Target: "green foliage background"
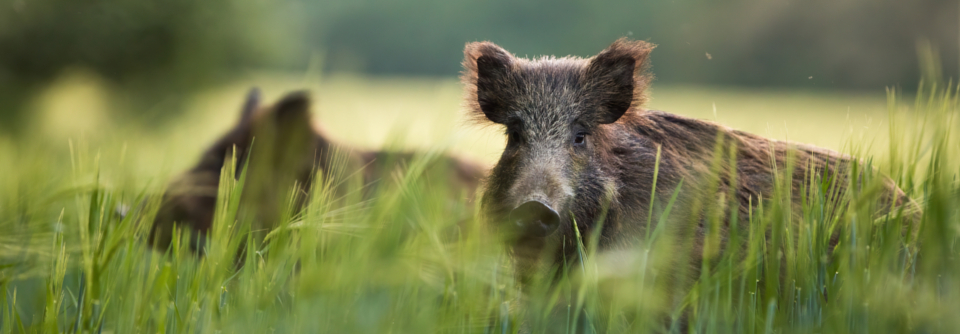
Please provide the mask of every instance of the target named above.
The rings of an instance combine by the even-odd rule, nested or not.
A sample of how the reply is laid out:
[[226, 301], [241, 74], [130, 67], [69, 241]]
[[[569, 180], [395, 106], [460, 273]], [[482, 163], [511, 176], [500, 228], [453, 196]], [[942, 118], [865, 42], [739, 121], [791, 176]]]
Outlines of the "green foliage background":
[[[960, 210], [958, 87], [942, 74], [957, 73], [957, 3], [952, 1], [686, 1], [658, 2], [494, 1], [483, 3], [427, 1], [103, 1], [13, 0], [0, 4], [0, 263], [0, 332], [337, 332], [358, 333], [677, 332], [681, 316], [699, 333], [852, 333], [875, 332], [950, 333], [960, 326], [954, 311], [960, 307]], [[454, 78], [464, 41], [491, 40], [520, 55], [590, 55], [622, 35], [656, 42], [652, 107], [718, 122], [765, 136], [817, 144], [865, 158], [863, 167], [894, 178], [925, 211], [919, 235], [900, 235], [900, 215], [870, 219], [877, 187], [870, 179], [846, 198], [849, 211], [842, 216], [826, 217], [816, 190], [805, 200], [801, 221], [793, 221], [776, 199], [752, 216], [749, 230], [736, 234], [746, 247], [722, 251], [689, 289], [670, 300], [661, 273], [680, 256], [657, 247], [677, 240], [653, 236], [643, 245], [614, 254], [595, 253], [591, 239], [578, 248], [584, 262], [555, 284], [518, 285], [509, 255], [481, 225], [450, 220], [475, 214], [470, 206], [450, 205], [448, 196], [420, 170], [432, 154], [382, 177], [388, 186], [368, 201], [332, 204], [328, 182], [314, 188], [306, 211], [283, 213], [266, 241], [251, 238], [249, 218], [238, 214], [238, 197], [250, 175], [224, 179], [211, 247], [206, 258], [187, 254], [183, 245], [161, 252], [146, 247], [144, 234], [166, 180], [193, 163], [204, 146], [234, 122], [240, 95], [252, 84], [267, 88], [267, 101], [287, 90], [309, 87], [318, 97], [314, 116], [339, 141], [365, 148], [403, 147], [470, 155], [484, 162], [496, 161], [503, 139], [497, 128], [461, 133], [460, 89]], [[843, 226], [837, 251], [824, 251], [829, 228]], [[145, 200], [149, 204], [120, 219], [113, 209]], [[237, 249], [246, 242], [250, 250], [237, 263]]]
[[[260, 70], [303, 71], [319, 63], [326, 72], [356, 72], [375, 75], [455, 76], [464, 42], [489, 39], [520, 55], [591, 55], [623, 35], [659, 44], [652, 59], [660, 83], [844, 89], [875, 89], [898, 85], [912, 92], [919, 74], [916, 43], [928, 43], [939, 48], [946, 73], [958, 73], [960, 8], [955, 1], [938, 0], [904, 1], [763, 1], [755, 0], [603, 1], [560, 0], [486, 1], [352, 1], [234, 0], [193, 1], [11, 0], [0, 5], [0, 120], [8, 131], [16, 130], [35, 93], [70, 68], [85, 68], [109, 80], [129, 106], [123, 109], [139, 114], [168, 101], [179, 101], [187, 91], [234, 79]], [[175, 114], [183, 106], [172, 103], [157, 115]]]

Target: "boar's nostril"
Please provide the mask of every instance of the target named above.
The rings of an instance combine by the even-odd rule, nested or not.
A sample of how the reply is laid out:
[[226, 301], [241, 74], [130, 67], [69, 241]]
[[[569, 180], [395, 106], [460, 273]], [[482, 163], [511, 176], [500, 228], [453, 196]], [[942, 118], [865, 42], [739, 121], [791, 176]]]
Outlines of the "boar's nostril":
[[558, 228], [560, 220], [559, 214], [553, 209], [539, 201], [529, 201], [512, 210], [510, 214], [510, 221], [516, 224], [519, 229], [519, 233], [523, 236], [540, 237], [545, 237], [551, 234]]

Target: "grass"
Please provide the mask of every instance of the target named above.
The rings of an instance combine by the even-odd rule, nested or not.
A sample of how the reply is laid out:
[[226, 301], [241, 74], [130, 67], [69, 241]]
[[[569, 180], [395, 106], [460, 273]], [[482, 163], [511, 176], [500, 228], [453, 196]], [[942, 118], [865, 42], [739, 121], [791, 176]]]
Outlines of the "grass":
[[[126, 128], [99, 115], [93, 123], [68, 122], [60, 109], [101, 102], [70, 103], [75, 78], [50, 94], [51, 103], [38, 103], [38, 115], [35, 137], [28, 141], [0, 140], [0, 303], [0, 332], [243, 332], [418, 333], [615, 332], [680, 331], [680, 317], [686, 317], [689, 331], [708, 333], [767, 333], [954, 332], [960, 325], [954, 311], [960, 307], [960, 260], [957, 247], [960, 228], [960, 150], [957, 87], [928, 85], [911, 99], [896, 93], [859, 96], [836, 94], [719, 90], [691, 87], [665, 87], [654, 90], [652, 108], [719, 121], [729, 126], [773, 137], [817, 144], [865, 157], [864, 164], [896, 179], [925, 211], [919, 235], [901, 235], [899, 214], [873, 219], [877, 183], [870, 180], [844, 197], [845, 212], [831, 216], [826, 199], [829, 180], [809, 180], [801, 216], [794, 216], [778, 201], [791, 193], [787, 186], [751, 215], [749, 230], [731, 232], [729, 242], [744, 247], [708, 248], [707, 261], [692, 287], [678, 287], [668, 275], [689, 250], [668, 251], [688, 241], [655, 229], [643, 246], [614, 252], [595, 252], [595, 239], [582, 240], [578, 248], [582, 260], [554, 285], [540, 284], [521, 288], [514, 278], [510, 258], [497, 240], [479, 225], [450, 218], [473, 215], [468, 206], [450, 205], [441, 186], [419, 172], [425, 159], [383, 179], [389, 184], [369, 200], [332, 198], [330, 189], [350, 178], [346, 172], [313, 188], [308, 207], [300, 213], [284, 212], [266, 240], [251, 237], [249, 218], [239, 213], [239, 196], [248, 177], [232, 178], [227, 167], [221, 186], [214, 231], [205, 258], [192, 257], [182, 243], [163, 253], [145, 247], [145, 224], [156, 213], [156, 198], [147, 196], [159, 190], [168, 176], [195, 162], [201, 148], [233, 123], [246, 82], [194, 96], [181, 120], [159, 129]], [[317, 92], [317, 119], [332, 137], [362, 147], [386, 146], [391, 138], [402, 138], [405, 147], [438, 147], [493, 163], [503, 142], [495, 128], [458, 127], [459, 86], [453, 80], [379, 80], [337, 76], [315, 84], [300, 78], [265, 76], [256, 79], [272, 99], [287, 89], [305, 85]], [[144, 201], [151, 203], [121, 219], [113, 213], [116, 206]], [[840, 244], [833, 253], [827, 251], [827, 238], [839, 226]], [[703, 204], [715, 224], [723, 211]], [[721, 166], [730, 154], [719, 147], [715, 166]], [[237, 253], [244, 242], [250, 246], [237, 261]], [[650, 222], [665, 222], [664, 216], [650, 215]], [[670, 202], [658, 204], [682, 212]], [[75, 133], [70, 123], [87, 129]]]

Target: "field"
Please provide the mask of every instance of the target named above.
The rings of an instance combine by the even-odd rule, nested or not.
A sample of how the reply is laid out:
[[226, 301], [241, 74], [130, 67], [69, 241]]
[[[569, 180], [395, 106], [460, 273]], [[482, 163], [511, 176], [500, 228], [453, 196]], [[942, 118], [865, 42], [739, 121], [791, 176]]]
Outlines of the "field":
[[[110, 89], [80, 72], [59, 82], [37, 103], [28, 140], [0, 137], [0, 322], [1, 332], [282, 332], [377, 333], [656, 332], [687, 330], [705, 333], [767, 333], [954, 332], [959, 326], [960, 288], [960, 148], [957, 92], [954, 86], [927, 87], [918, 92], [831, 93], [653, 85], [650, 108], [718, 122], [748, 132], [835, 149], [864, 158], [865, 165], [893, 178], [925, 211], [919, 235], [897, 234], [900, 215], [869, 219], [876, 180], [865, 180], [863, 189], [849, 194], [846, 213], [833, 217], [816, 214], [823, 200], [811, 195], [802, 220], [795, 225], [775, 201], [751, 218], [751, 231], [740, 231], [745, 248], [720, 254], [691, 289], [674, 299], [664, 296], [657, 272], [674, 255], [657, 252], [659, 240], [626, 252], [617, 262], [594, 250], [590, 239], [579, 248], [583, 262], [551, 288], [521, 288], [514, 278], [509, 257], [496, 240], [477, 224], [459, 225], [449, 218], [473, 212], [453, 212], [428, 178], [417, 173], [420, 161], [384, 178], [391, 184], [371, 200], [351, 203], [346, 211], [330, 205], [323, 187], [314, 188], [309, 207], [299, 215], [278, 217], [280, 225], [266, 241], [247, 237], [246, 219], [235, 214], [244, 179], [222, 183], [217, 223], [207, 256], [197, 259], [181, 247], [162, 253], [145, 246], [143, 220], [150, 220], [156, 208], [150, 205], [121, 219], [113, 208], [138, 202], [159, 191], [170, 177], [194, 164], [203, 149], [236, 122], [243, 93], [255, 82], [270, 102], [289, 90], [307, 88], [313, 92], [315, 125], [340, 142], [363, 148], [400, 148], [445, 151], [493, 165], [505, 141], [497, 127], [466, 123], [461, 106], [461, 89], [456, 79], [286, 76], [269, 73], [187, 97], [186, 111], [173, 122], [121, 121], [110, 116]], [[834, 226], [841, 226], [840, 246], [831, 254], [823, 244]], [[242, 241], [254, 243], [239, 265], [233, 259]]]

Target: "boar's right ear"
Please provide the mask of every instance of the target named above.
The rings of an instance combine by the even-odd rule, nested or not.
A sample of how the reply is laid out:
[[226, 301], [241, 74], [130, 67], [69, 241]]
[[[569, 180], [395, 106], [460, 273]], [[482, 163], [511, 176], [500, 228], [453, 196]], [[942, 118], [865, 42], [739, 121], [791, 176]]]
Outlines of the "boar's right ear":
[[241, 110], [241, 117], [240, 122], [243, 123], [249, 121], [252, 117], [255, 112], [259, 107], [260, 103], [260, 90], [256, 87], [252, 87], [247, 94], [246, 98]]
[[504, 124], [507, 120], [506, 113], [512, 95], [509, 90], [510, 84], [509, 80], [515, 61], [514, 57], [504, 49], [490, 42], [474, 42], [466, 45], [464, 52], [465, 57], [463, 63], [464, 70], [461, 77], [466, 91], [467, 106], [473, 113], [481, 113], [492, 122]]
[[314, 132], [311, 122], [311, 113], [310, 111], [312, 102], [309, 92], [305, 91], [298, 91], [287, 94], [276, 104], [273, 113], [273, 119], [279, 145], [299, 145], [309, 140]]
[[630, 41], [625, 38], [621, 38], [591, 59], [587, 67], [584, 79], [585, 90], [589, 95], [590, 103], [593, 108], [593, 120], [599, 124], [607, 124], [615, 122], [624, 114], [633, 107], [640, 107], [645, 101], [645, 90], [651, 78], [645, 71], [646, 64], [649, 54], [655, 46], [643, 41]]
[[287, 129], [305, 126], [309, 127], [311, 98], [307, 91], [296, 91], [288, 94], [278, 101], [275, 107], [274, 114], [275, 119], [278, 125], [285, 127]]

